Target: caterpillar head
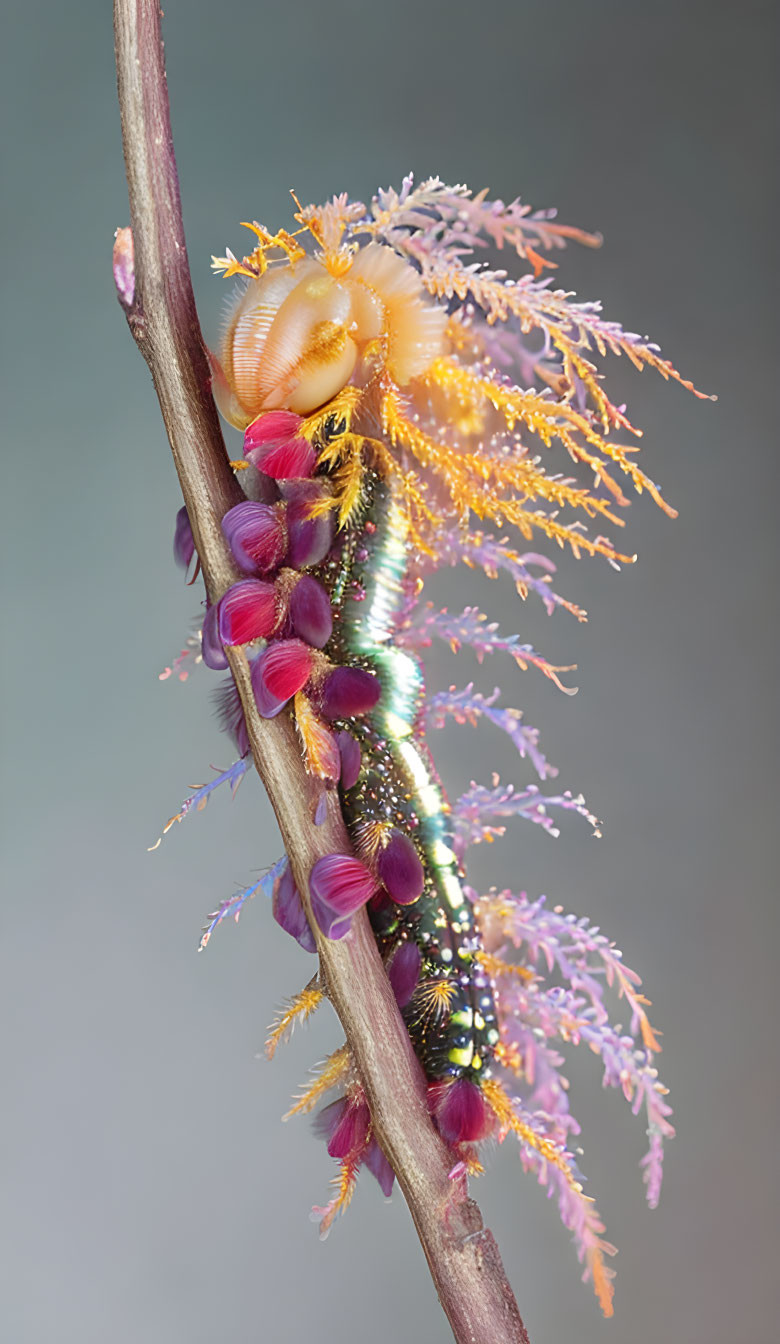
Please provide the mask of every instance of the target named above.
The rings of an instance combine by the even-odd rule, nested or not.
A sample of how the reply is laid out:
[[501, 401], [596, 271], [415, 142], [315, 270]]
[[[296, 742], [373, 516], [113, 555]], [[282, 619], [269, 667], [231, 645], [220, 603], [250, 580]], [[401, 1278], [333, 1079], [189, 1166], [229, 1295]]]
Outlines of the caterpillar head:
[[378, 364], [400, 388], [424, 373], [443, 348], [447, 311], [425, 304], [420, 278], [412, 266], [386, 247], [372, 243], [351, 254], [340, 252], [269, 267], [261, 276], [251, 279], [238, 295], [228, 316], [214, 369], [214, 391], [221, 413], [238, 428], [243, 429], [263, 412], [282, 408], [306, 416], [328, 402], [351, 381], [361, 384]]

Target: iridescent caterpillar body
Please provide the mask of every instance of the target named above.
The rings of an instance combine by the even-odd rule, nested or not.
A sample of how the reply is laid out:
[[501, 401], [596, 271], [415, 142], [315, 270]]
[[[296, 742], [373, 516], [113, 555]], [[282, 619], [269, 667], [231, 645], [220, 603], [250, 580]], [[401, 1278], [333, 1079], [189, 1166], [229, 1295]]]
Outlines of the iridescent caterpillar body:
[[[309, 877], [312, 910], [324, 937], [346, 938], [356, 911], [365, 906], [429, 1087], [431, 1112], [455, 1159], [479, 1171], [476, 1144], [515, 1132], [524, 1164], [551, 1186], [605, 1311], [611, 1312], [610, 1247], [592, 1201], [586, 1198], [569, 1140], [576, 1132], [555, 1042], [586, 1042], [603, 1059], [605, 1079], [646, 1111], [651, 1146], [644, 1165], [650, 1203], [659, 1197], [662, 1139], [673, 1134], [652, 1058], [657, 1046], [635, 977], [610, 942], [587, 924], [508, 891], [477, 897], [466, 884], [463, 860], [467, 846], [501, 833], [491, 820], [522, 816], [551, 829], [554, 808], [588, 814], [580, 797], [474, 785], [451, 807], [427, 746], [427, 728], [485, 718], [506, 730], [543, 780], [554, 775], [519, 713], [468, 687], [427, 695], [418, 650], [437, 636], [484, 653], [503, 652], [558, 681], [558, 670], [515, 636], [504, 637], [472, 607], [455, 617], [421, 602], [424, 577], [438, 566], [462, 562], [493, 577], [506, 570], [521, 593], [585, 616], [550, 588], [551, 561], [516, 549], [505, 528], [618, 563], [627, 560], [598, 529], [594, 536], [569, 510], [600, 526], [621, 526], [622, 478], [671, 511], [612, 430], [637, 433], [607, 395], [593, 359], [609, 350], [684, 382], [654, 347], [540, 278], [551, 249], [599, 240], [555, 223], [553, 214], [485, 199], [432, 180], [414, 189], [409, 178], [401, 193], [381, 192], [368, 209], [341, 196], [323, 207], [299, 208], [297, 234], [253, 228], [259, 243], [247, 258], [214, 258], [215, 269], [243, 277], [213, 362], [215, 395], [225, 417], [244, 433], [243, 481], [249, 497], [224, 516], [223, 529], [244, 577], [203, 620], [202, 657], [211, 668], [226, 667], [224, 645], [253, 645], [252, 682], [260, 714], [293, 713], [307, 770], [328, 790], [338, 788], [355, 853], [319, 859]], [[336, 1196], [321, 1214], [323, 1231], [350, 1199], [360, 1165], [368, 1165], [388, 1194], [394, 1177], [374, 1138], [363, 1092], [343, 1046], [293, 1109], [309, 1110], [334, 1086], [343, 1094], [316, 1121], [341, 1169]], [[275, 918], [310, 952], [317, 946], [288, 866], [281, 864], [271, 874]], [[517, 281], [463, 259], [489, 243], [510, 248], [531, 268]], [[297, 1019], [308, 1015], [324, 997], [316, 978], [281, 1015], [270, 1039], [270, 1052]], [[625, 998], [632, 1012], [630, 1034], [611, 1027], [599, 976]], [[246, 730], [231, 682], [222, 695], [222, 713], [246, 759]], [[541, 457], [558, 451], [593, 476], [592, 488], [546, 468]], [[203, 938], [256, 889], [256, 885], [221, 905]], [[186, 563], [193, 547], [182, 515], [176, 552]], [[236, 782], [245, 766], [238, 762], [224, 776]]]

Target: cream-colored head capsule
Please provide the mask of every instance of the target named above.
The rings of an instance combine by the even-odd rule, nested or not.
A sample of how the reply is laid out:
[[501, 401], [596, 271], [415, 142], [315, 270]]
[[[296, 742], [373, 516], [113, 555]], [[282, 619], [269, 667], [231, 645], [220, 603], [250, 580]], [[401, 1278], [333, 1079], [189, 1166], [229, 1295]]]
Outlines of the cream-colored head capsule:
[[225, 325], [213, 387], [221, 411], [230, 422], [242, 429], [264, 411], [284, 408], [305, 416], [329, 401], [356, 375], [361, 353], [370, 342], [378, 342], [386, 370], [398, 387], [423, 374], [442, 349], [447, 316], [442, 308], [425, 306], [420, 278], [411, 266], [386, 246], [371, 244], [359, 250], [342, 274], [331, 274], [325, 261], [313, 258], [269, 270], [249, 283], [239, 295]]

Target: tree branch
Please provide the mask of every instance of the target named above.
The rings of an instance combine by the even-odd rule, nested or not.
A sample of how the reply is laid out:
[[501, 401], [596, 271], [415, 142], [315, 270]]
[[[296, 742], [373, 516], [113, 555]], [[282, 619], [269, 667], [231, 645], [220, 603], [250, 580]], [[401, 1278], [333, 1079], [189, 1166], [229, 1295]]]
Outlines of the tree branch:
[[[210, 600], [215, 601], [238, 576], [219, 526], [223, 514], [242, 497], [228, 461], [210, 388], [210, 374], [194, 301], [186, 251], [170, 122], [158, 3], [154, 0], [114, 0], [115, 37], [119, 95], [132, 231], [119, 230], [115, 258], [118, 294], [135, 339], [151, 371], [184, 496]], [[452, 1156], [429, 1121], [423, 1075], [393, 997], [365, 912], [354, 918], [352, 937], [335, 943], [321, 937], [313, 919], [323, 977], [369, 1101], [375, 1132], [405, 1195], [441, 1301], [458, 1342], [473, 1344], [529, 1344], [491, 1232], [484, 1228], [478, 1206], [468, 1197], [465, 1178], [449, 1180]], [[268, 721], [259, 716], [254, 702], [247, 659], [240, 649], [226, 650], [243, 706], [256, 768], [269, 794], [298, 886], [310, 915], [307, 880], [315, 860], [327, 853], [351, 850], [335, 793], [330, 795], [327, 822], [314, 827], [312, 785], [304, 770], [295, 731], [287, 714]]]

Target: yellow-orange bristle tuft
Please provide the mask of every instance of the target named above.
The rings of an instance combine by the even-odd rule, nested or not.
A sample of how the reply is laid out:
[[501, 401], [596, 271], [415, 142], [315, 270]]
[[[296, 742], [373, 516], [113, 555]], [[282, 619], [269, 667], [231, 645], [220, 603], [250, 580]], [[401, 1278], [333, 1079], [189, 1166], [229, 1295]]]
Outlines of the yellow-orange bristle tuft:
[[345, 1079], [349, 1073], [351, 1066], [351, 1057], [346, 1043], [332, 1054], [328, 1058], [320, 1068], [312, 1083], [296, 1098], [292, 1107], [283, 1117], [285, 1121], [295, 1115], [310, 1112], [325, 1093]]
[[279, 1045], [289, 1038], [296, 1024], [305, 1022], [316, 1010], [322, 1002], [325, 996], [315, 977], [306, 987], [291, 999], [278, 1013], [269, 1030], [269, 1034], [265, 1046], [265, 1053], [268, 1059], [272, 1059]]

